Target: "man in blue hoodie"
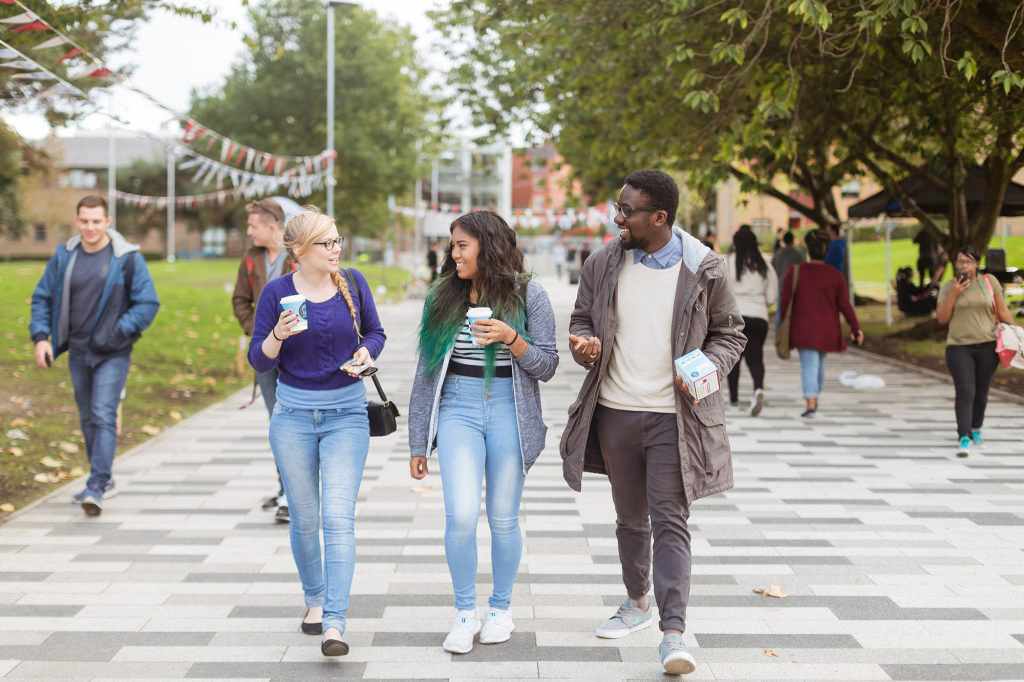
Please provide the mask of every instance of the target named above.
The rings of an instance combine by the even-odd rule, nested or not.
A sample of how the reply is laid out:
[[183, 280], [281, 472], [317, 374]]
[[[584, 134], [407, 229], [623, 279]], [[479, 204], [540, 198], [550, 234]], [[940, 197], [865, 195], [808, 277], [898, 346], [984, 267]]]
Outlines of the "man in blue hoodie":
[[30, 333], [35, 346], [35, 362], [43, 369], [51, 368], [55, 357], [68, 350], [68, 364], [91, 469], [85, 489], [74, 498], [88, 515], [97, 516], [102, 512], [102, 500], [115, 492], [111, 471], [116, 448], [116, 411], [127, 377], [133, 345], [155, 317], [159, 303], [153, 283], [138, 245], [128, 243], [112, 226], [106, 202], [102, 197], [92, 195], [81, 199], [76, 208], [76, 226], [80, 234], [57, 246], [32, 296]]

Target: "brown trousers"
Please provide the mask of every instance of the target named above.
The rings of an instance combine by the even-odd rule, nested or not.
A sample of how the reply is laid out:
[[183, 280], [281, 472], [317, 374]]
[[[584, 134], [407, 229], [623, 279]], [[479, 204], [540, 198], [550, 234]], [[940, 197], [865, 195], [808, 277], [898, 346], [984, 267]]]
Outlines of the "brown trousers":
[[595, 416], [600, 447], [609, 476], [617, 519], [616, 533], [624, 585], [630, 598], [637, 599], [647, 594], [650, 588], [652, 529], [653, 540], [654, 593], [661, 617], [660, 628], [684, 631], [691, 578], [691, 539], [687, 524], [689, 511], [683, 485], [675, 414], [625, 411], [598, 405]]

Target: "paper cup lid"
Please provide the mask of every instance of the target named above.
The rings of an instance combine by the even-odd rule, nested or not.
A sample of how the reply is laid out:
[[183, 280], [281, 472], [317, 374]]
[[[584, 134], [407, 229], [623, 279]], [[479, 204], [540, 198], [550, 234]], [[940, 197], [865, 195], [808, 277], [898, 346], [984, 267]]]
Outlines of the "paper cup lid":
[[296, 294], [280, 298], [280, 302], [283, 304], [299, 302], [303, 302], [306, 300], [303, 294]]

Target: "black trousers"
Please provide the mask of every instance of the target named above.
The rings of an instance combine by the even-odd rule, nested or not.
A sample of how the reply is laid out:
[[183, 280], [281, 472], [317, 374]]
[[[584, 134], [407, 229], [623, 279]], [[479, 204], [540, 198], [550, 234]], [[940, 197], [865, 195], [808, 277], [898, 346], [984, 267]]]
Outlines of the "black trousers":
[[[755, 390], [763, 388], [765, 370], [763, 359], [763, 350], [768, 331], [768, 320], [744, 316], [744, 333], [747, 338], [747, 343], [740, 360], [745, 361], [751, 375]], [[738, 389], [740, 374], [740, 364], [739, 360], [728, 375], [728, 383], [730, 402], [736, 402], [738, 398]]]
[[999, 362], [995, 350], [996, 342], [963, 345], [948, 345], [946, 349], [946, 362], [953, 379], [955, 388], [955, 408], [958, 437], [970, 436], [971, 431], [982, 427], [991, 382]]

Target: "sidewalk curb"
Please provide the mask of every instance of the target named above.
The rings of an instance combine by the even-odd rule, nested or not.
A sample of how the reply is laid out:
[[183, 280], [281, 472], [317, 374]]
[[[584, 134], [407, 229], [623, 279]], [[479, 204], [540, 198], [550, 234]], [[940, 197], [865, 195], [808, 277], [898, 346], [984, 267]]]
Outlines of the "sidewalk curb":
[[[903, 369], [915, 371], [939, 380], [951, 385], [953, 384], [952, 377], [945, 373], [895, 358], [859, 348], [848, 347], [848, 351], [854, 354], [863, 356], [872, 360], [884, 362]], [[990, 395], [1017, 404], [1024, 405], [1024, 396], [1019, 396], [1004, 390], [996, 388], [990, 388]]]
[[[147, 448], [174, 433], [192, 419], [208, 410], [217, 407], [234, 399], [240, 394], [248, 393], [252, 388], [245, 387], [219, 401], [206, 406], [183, 420], [164, 429], [158, 434], [150, 438], [128, 450], [115, 456], [115, 463], [122, 458], [130, 458], [140, 453], [143, 449]], [[83, 486], [89, 475], [85, 475], [69, 481], [51, 492], [8, 515], [0, 521], [0, 529], [8, 522], [13, 520], [55, 497], [60, 496], [79, 486]]]

